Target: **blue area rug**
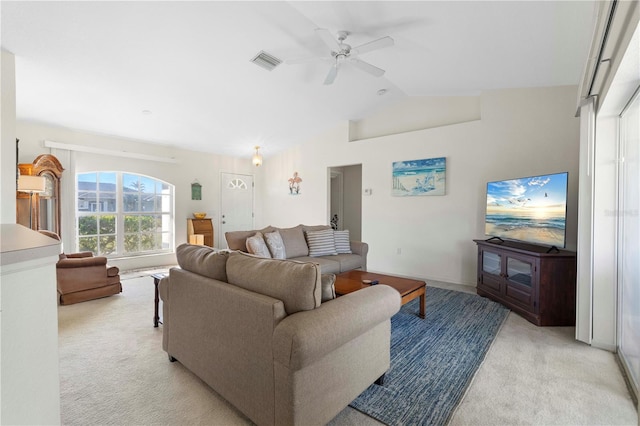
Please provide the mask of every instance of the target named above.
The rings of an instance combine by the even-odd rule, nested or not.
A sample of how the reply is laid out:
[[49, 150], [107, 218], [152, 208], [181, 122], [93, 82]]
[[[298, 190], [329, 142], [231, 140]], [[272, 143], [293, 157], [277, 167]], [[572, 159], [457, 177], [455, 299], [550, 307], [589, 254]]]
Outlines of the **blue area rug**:
[[372, 385], [350, 404], [354, 408], [388, 425], [445, 425], [461, 399], [507, 315], [509, 310], [501, 305], [476, 295], [436, 288], [426, 287], [426, 319], [420, 319], [417, 315], [419, 308], [417, 299], [405, 305], [391, 320], [391, 366], [385, 377], [383, 386]]

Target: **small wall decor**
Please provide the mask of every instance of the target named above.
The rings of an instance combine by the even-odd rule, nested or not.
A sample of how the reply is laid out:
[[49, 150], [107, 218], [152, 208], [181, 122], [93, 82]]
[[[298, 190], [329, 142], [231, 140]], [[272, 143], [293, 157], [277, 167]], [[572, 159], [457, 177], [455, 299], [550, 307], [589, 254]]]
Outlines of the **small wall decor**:
[[300, 193], [300, 183], [303, 180], [299, 177], [298, 172], [294, 172], [293, 177], [292, 177], [288, 179], [290, 195], [299, 195]]
[[201, 200], [202, 189], [202, 185], [196, 180], [191, 185], [191, 199], [194, 200]]
[[331, 219], [330, 221], [331, 227], [334, 230], [338, 230], [338, 223], [339, 219], [337, 214], [334, 214]]
[[446, 157], [394, 162], [392, 172], [392, 196], [414, 196], [437, 195], [445, 195]]

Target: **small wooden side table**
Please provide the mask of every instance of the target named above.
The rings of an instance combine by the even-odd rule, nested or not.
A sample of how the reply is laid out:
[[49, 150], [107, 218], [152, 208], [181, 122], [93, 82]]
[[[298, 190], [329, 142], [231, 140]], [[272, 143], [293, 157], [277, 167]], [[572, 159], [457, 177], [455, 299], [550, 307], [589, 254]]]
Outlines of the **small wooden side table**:
[[154, 310], [153, 325], [157, 328], [159, 324], [162, 324], [159, 317], [159, 293], [158, 286], [161, 279], [170, 275], [166, 273], [157, 273], [151, 275], [154, 280], [155, 291], [154, 304]]

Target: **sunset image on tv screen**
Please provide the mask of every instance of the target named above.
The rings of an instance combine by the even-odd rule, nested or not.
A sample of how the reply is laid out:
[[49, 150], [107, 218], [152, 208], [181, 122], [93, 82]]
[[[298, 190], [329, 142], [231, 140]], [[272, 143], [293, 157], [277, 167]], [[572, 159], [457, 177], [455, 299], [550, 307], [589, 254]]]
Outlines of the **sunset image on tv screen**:
[[560, 247], [565, 247], [567, 173], [554, 174], [492, 182], [487, 183], [487, 199], [485, 229], [486, 235], [509, 239]]

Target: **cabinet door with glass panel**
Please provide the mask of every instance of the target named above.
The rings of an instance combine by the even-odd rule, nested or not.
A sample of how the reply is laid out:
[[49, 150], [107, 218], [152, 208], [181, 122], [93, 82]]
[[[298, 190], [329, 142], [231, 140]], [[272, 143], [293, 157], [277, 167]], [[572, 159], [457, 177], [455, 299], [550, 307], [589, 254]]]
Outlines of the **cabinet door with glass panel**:
[[534, 301], [535, 285], [536, 281], [535, 276], [537, 269], [535, 258], [528, 257], [524, 256], [520, 257], [515, 255], [506, 255], [504, 265], [504, 277], [506, 282], [505, 291], [505, 296], [513, 301], [530, 307], [534, 307]]
[[479, 261], [481, 265], [481, 273], [479, 277], [479, 284], [483, 289], [500, 295], [503, 291], [503, 286], [504, 282], [503, 277], [503, 254], [494, 251], [480, 250], [479, 253]]

